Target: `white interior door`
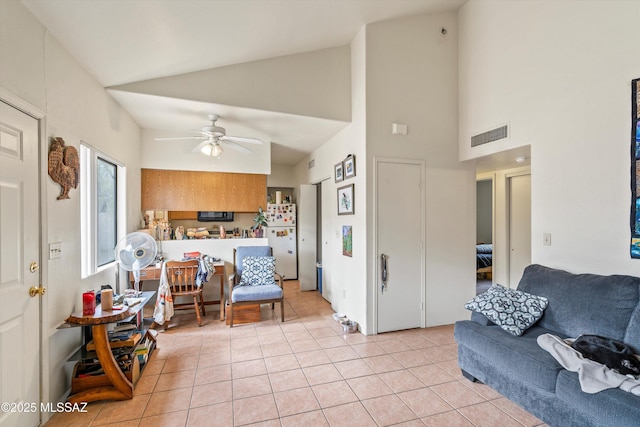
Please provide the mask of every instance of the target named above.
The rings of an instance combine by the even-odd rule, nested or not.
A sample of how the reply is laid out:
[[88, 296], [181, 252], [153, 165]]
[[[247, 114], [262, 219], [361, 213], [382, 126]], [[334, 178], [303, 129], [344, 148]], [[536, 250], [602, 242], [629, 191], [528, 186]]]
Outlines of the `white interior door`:
[[511, 288], [516, 288], [522, 276], [525, 267], [531, 263], [531, 175], [520, 175], [509, 178], [509, 240], [510, 244], [509, 263], [509, 282]]
[[[423, 192], [421, 188], [422, 168], [420, 164], [379, 161], [377, 165], [376, 181], [377, 185], [376, 204], [377, 268], [377, 332], [383, 332], [413, 328], [423, 326], [424, 312], [424, 264], [422, 232], [424, 226], [423, 203]], [[387, 280], [383, 288], [381, 255], [386, 256]]]
[[40, 285], [40, 270], [34, 267], [40, 265], [39, 241], [38, 121], [14, 108], [0, 101], [0, 402], [10, 405], [10, 412], [0, 411], [0, 426], [35, 426], [39, 424], [40, 413], [39, 402], [40, 361], [39, 330], [40, 321], [39, 298], [29, 297], [29, 289]]
[[317, 193], [315, 185], [300, 185], [297, 213], [298, 211], [298, 276], [301, 291], [317, 290], [316, 252], [317, 248], [317, 233], [316, 229], [317, 207]]
[[334, 301], [333, 294], [333, 253], [337, 253], [338, 248], [330, 244], [333, 237], [331, 231], [333, 228], [332, 218], [336, 215], [336, 189], [331, 185], [327, 185], [326, 181], [320, 186], [321, 196], [321, 233], [322, 253], [321, 257], [322, 263], [322, 297], [331, 303]]

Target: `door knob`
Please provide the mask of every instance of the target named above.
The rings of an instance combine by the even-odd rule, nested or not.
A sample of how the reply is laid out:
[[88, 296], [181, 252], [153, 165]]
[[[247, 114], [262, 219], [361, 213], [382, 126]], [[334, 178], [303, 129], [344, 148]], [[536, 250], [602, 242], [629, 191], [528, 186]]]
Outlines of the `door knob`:
[[46, 288], [41, 286], [39, 287], [34, 287], [36, 286], [29, 288], [29, 295], [32, 297], [34, 297], [38, 295], [43, 296], [46, 292]]

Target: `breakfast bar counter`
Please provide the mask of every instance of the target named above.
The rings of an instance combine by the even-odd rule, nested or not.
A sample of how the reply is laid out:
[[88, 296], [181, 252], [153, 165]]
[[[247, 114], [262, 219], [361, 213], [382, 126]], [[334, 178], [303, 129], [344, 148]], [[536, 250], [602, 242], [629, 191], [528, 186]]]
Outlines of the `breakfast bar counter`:
[[226, 263], [233, 264], [233, 250], [239, 246], [268, 246], [268, 238], [230, 238], [228, 239], [195, 239], [173, 240], [164, 240], [158, 242], [158, 251], [161, 252], [166, 260], [182, 260], [184, 253], [191, 252], [199, 252], [208, 256], [220, 259]]
[[[221, 260], [216, 266], [216, 272], [214, 277], [218, 277], [220, 286], [218, 288], [218, 280], [209, 280], [203, 290], [205, 301], [219, 303], [221, 307], [220, 319], [222, 320], [224, 311], [223, 306], [224, 302], [224, 288], [228, 281], [228, 276], [233, 273], [233, 250], [239, 246], [268, 246], [268, 238], [230, 238], [228, 239], [191, 239], [158, 241], [158, 253], [163, 255], [164, 259], [178, 261], [183, 259], [185, 253], [196, 252]], [[154, 268], [153, 264], [140, 280], [153, 282], [144, 284], [144, 290], [155, 290], [159, 279], [160, 263]]]

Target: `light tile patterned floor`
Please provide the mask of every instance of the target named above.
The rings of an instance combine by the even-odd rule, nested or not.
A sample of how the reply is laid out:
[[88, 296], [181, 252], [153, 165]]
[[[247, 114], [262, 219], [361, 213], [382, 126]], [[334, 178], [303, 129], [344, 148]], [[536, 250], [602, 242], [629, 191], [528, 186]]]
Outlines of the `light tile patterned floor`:
[[268, 305], [262, 307], [262, 322], [238, 326], [231, 329], [219, 320], [217, 309], [209, 309], [203, 327], [197, 327], [193, 311], [179, 311], [169, 329], [159, 333], [158, 345], [138, 383], [133, 400], [118, 402], [98, 402], [88, 405], [88, 413], [56, 414], [46, 425], [52, 427], [116, 426], [120, 427], [163, 426], [347, 426], [351, 427], [392, 425], [444, 427], [469, 426], [539, 426], [543, 423], [485, 385], [471, 383], [462, 377], [457, 364], [452, 325], [367, 336], [356, 333], [344, 335], [340, 325], [333, 320], [330, 305], [316, 292], [299, 292], [298, 281], [286, 281], [285, 323], [279, 323], [279, 308], [273, 312]]

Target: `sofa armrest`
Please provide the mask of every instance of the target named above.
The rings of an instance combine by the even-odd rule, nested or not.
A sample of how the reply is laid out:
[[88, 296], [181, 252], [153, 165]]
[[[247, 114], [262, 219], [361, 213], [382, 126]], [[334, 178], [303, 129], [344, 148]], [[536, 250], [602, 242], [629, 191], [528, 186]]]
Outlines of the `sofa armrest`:
[[484, 326], [493, 325], [494, 323], [490, 321], [487, 317], [480, 313], [474, 312], [472, 312], [471, 319], [474, 322]]

